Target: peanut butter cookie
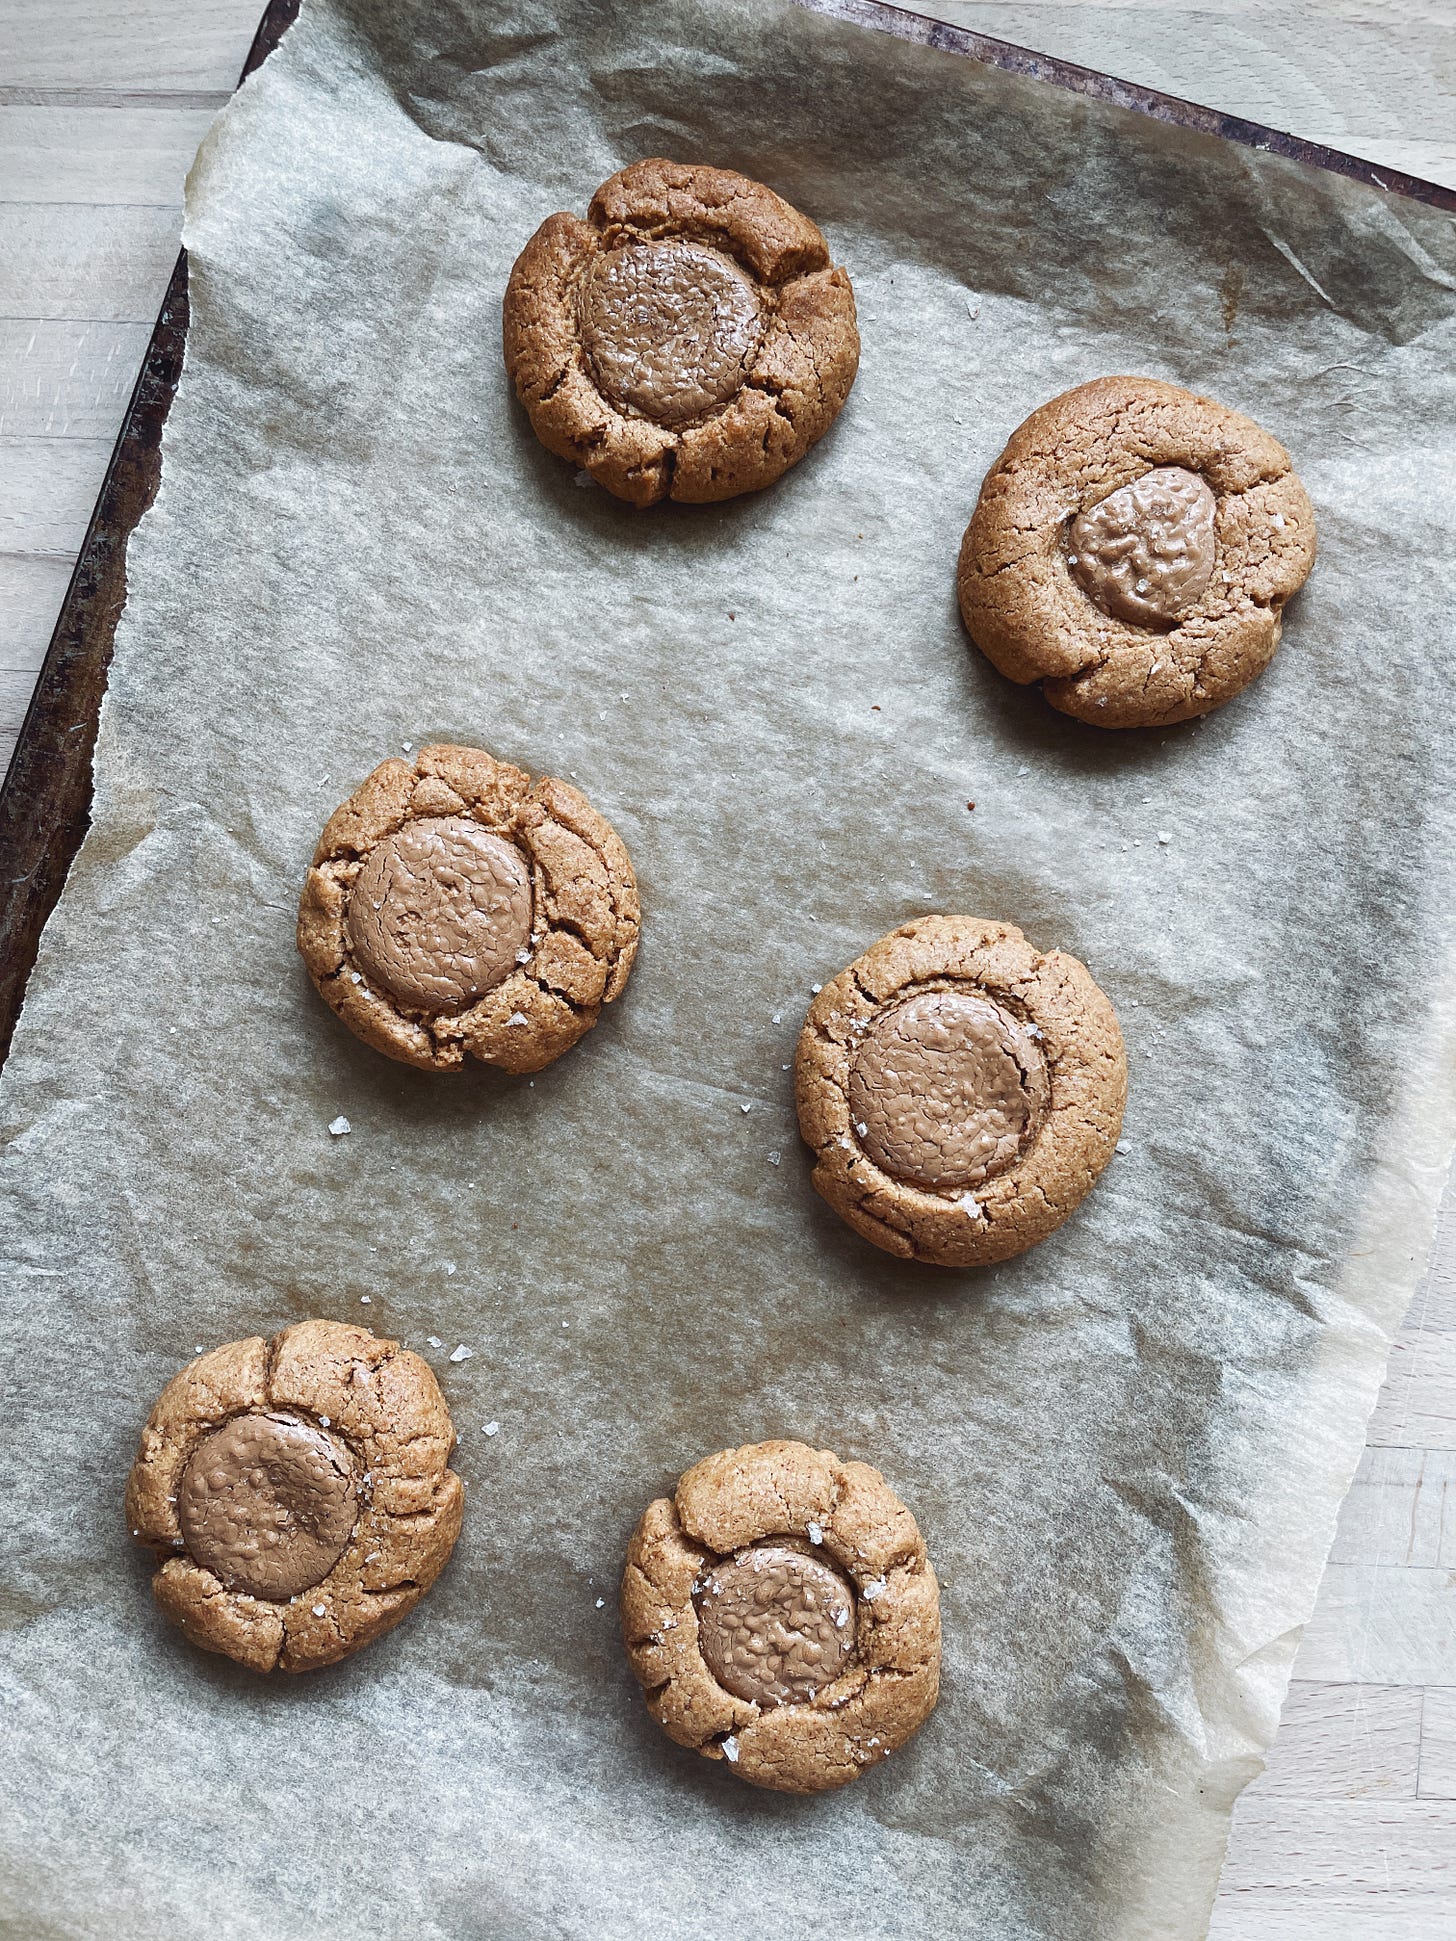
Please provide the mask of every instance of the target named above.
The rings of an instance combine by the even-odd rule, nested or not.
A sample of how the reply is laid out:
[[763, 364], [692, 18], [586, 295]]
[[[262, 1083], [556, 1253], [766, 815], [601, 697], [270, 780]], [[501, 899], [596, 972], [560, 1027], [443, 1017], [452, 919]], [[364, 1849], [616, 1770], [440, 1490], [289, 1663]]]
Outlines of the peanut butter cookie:
[[463, 1519], [463, 1485], [447, 1465], [456, 1437], [434, 1374], [421, 1358], [358, 1327], [312, 1319], [274, 1336], [233, 1342], [199, 1356], [170, 1381], [146, 1423], [125, 1495], [131, 1537], [159, 1557], [152, 1590], [161, 1609], [196, 1644], [259, 1671], [303, 1671], [340, 1660], [398, 1624], [430, 1587], [450, 1557]]
[[811, 1007], [796, 1052], [796, 1095], [801, 1134], [816, 1156], [813, 1186], [850, 1225], [881, 1248], [906, 1258], [956, 1267], [994, 1262], [1022, 1252], [1051, 1233], [1079, 1204], [1110, 1159], [1119, 1136], [1126, 1094], [1126, 1063], [1121, 1033], [1112, 1006], [1079, 960], [1058, 951], [1041, 956], [1013, 925], [937, 914], [908, 923], [882, 939], [823, 989]]
[[466, 1052], [514, 1073], [540, 1070], [577, 1042], [625, 986], [636, 955], [640, 912], [633, 870], [621, 839], [578, 790], [555, 778], [537, 779], [478, 750], [440, 744], [421, 748], [412, 765], [396, 758], [383, 762], [328, 819], [302, 893], [297, 932], [299, 950], [320, 993], [355, 1034], [392, 1058], [431, 1070], [458, 1070]]
[[938, 1585], [914, 1519], [875, 1469], [791, 1441], [775, 1440], [714, 1454], [684, 1474], [673, 1496], [649, 1504], [629, 1543], [620, 1597], [624, 1642], [653, 1716], [673, 1740], [728, 1765], [739, 1778], [780, 1792], [809, 1793], [845, 1786], [908, 1741], [937, 1703], [941, 1643]]
[[851, 284], [816, 226], [768, 188], [732, 171], [653, 159], [638, 162], [609, 179], [594, 195], [585, 221], [562, 212], [544, 222], [515, 263], [504, 301], [504, 348], [508, 370], [542, 444], [586, 471], [610, 492], [642, 507], [668, 497], [693, 503], [721, 500], [771, 484], [824, 435], [843, 405], [857, 370], [859, 346]]
[[1251, 419], [1174, 385], [1141, 377], [1109, 377], [1082, 385], [1041, 407], [1017, 430], [986, 479], [959, 553], [958, 588], [962, 616], [976, 644], [1002, 673], [1020, 683], [1039, 683], [1052, 706], [1083, 721], [1110, 728], [1170, 724], [1208, 713], [1234, 697], [1267, 666], [1279, 645], [1282, 608], [1312, 570], [1316, 544], [1313, 508], [1284, 448]]

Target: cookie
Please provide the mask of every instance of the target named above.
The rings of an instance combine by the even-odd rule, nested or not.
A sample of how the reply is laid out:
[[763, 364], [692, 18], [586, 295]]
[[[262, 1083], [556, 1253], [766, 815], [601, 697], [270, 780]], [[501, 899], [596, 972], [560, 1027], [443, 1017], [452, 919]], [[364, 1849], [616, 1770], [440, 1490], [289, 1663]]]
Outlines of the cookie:
[[1116, 1013], [1083, 964], [1059, 950], [1042, 956], [1013, 925], [934, 914], [906, 924], [883, 938], [823, 989], [810, 1008], [796, 1051], [796, 1098], [801, 1135], [816, 1155], [812, 1184], [849, 1225], [876, 1245], [903, 1258], [951, 1266], [981, 1265], [1017, 1255], [1054, 1231], [1084, 1198], [1112, 1155], [1120, 1132], [1126, 1095], [1126, 1060]]
[[858, 367], [859, 345], [851, 283], [816, 226], [767, 187], [732, 171], [651, 159], [626, 168], [598, 188], [584, 220], [564, 212], [546, 219], [512, 268], [504, 303], [504, 349], [508, 371], [539, 440], [620, 498], [642, 507], [667, 498], [694, 503], [727, 499], [771, 484], [825, 434], [844, 404]]
[[875, 1469], [787, 1440], [773, 1440], [711, 1455], [682, 1476], [673, 1497], [651, 1502], [630, 1540], [619, 1600], [627, 1656], [654, 1718], [672, 1739], [728, 1766], [740, 1779], [781, 1792], [810, 1793], [844, 1786], [902, 1746], [929, 1716], [937, 1700], [941, 1642], [938, 1585], [914, 1518]]
[[1284, 448], [1251, 419], [1174, 385], [1141, 377], [1109, 377], [1081, 385], [1041, 407], [1018, 429], [986, 478], [959, 553], [959, 607], [974, 642], [1001, 672], [1019, 683], [1038, 683], [1051, 705], [1083, 721], [1110, 728], [1171, 724], [1208, 713], [1232, 699], [1267, 666], [1279, 645], [1282, 607], [1307, 579], [1317, 548], [1313, 508]]
[[357, 1036], [394, 1059], [437, 1072], [461, 1068], [465, 1053], [514, 1073], [538, 1071], [574, 1045], [625, 986], [635, 957], [641, 912], [631, 863], [618, 835], [577, 789], [554, 777], [538, 780], [480, 750], [437, 744], [421, 748], [412, 762], [384, 761], [330, 817], [320, 838], [302, 894], [297, 927], [298, 948], [322, 997]]
[[197, 1357], [170, 1381], [148, 1419], [126, 1489], [126, 1513], [132, 1537], [160, 1560], [151, 1586], [160, 1609], [197, 1645], [259, 1671], [304, 1671], [341, 1660], [398, 1624], [433, 1584], [453, 1550], [462, 1523], [463, 1486], [448, 1464], [456, 1437], [434, 1374], [420, 1357], [359, 1327], [312, 1319], [276, 1334], [229, 1343]]

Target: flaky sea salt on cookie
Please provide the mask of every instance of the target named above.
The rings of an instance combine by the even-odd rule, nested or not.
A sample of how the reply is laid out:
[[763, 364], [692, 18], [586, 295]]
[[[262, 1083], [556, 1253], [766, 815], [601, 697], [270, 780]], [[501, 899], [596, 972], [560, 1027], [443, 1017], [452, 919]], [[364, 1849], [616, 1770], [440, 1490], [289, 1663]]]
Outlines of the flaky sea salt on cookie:
[[193, 1643], [259, 1671], [302, 1671], [339, 1661], [394, 1627], [424, 1595], [448, 1560], [460, 1531], [464, 1499], [462, 1481], [448, 1465], [456, 1438], [443, 1397], [428, 1365], [415, 1354], [352, 1325], [312, 1319], [268, 1339], [250, 1337], [201, 1354], [168, 1383], [145, 1425], [126, 1491], [130, 1536], [158, 1558], [152, 1589], [158, 1605]]
[[515, 264], [505, 296], [503, 324], [506, 365], [539, 440], [617, 496], [644, 507], [668, 497], [689, 503], [722, 500], [771, 484], [825, 434], [843, 405], [857, 370], [859, 347], [852, 290], [817, 227], [772, 190], [734, 171], [651, 159], [626, 167], [596, 190], [585, 220], [562, 212], [544, 221]]
[[650, 1503], [629, 1543], [620, 1599], [624, 1642], [651, 1713], [669, 1736], [756, 1785], [785, 1792], [810, 1793], [845, 1786], [902, 1746], [926, 1720], [936, 1704], [941, 1650], [939, 1589], [913, 1516], [876, 1470], [793, 1441], [777, 1440], [716, 1453], [683, 1475], [672, 1497]]
[[890, 1253], [934, 1264], [964, 1266], [994, 1262], [1020, 1253], [1052, 1233], [1084, 1198], [1116, 1149], [1126, 1096], [1126, 1060], [1116, 1013], [1083, 964], [1061, 951], [1042, 955], [1011, 925], [939, 914], [918, 919], [883, 938], [818, 993], [797, 1045], [796, 1094], [801, 1133], [815, 1155], [813, 1186], [854, 1229]]
[[1203, 715], [1231, 700], [1269, 664], [1280, 641], [1282, 609], [1311, 572], [1316, 546], [1313, 508], [1284, 448], [1249, 417], [1172, 384], [1141, 377], [1109, 377], [1080, 386], [1041, 406], [1017, 431], [985, 480], [959, 554], [958, 589], [961, 612], [974, 642], [1002, 673], [1021, 683], [1038, 683], [1053, 707], [1095, 725], [1112, 728], [1168, 724]]
[[539, 1070], [574, 1045], [625, 986], [635, 957], [641, 912], [631, 862], [615, 831], [576, 788], [554, 777], [536, 779], [478, 749], [436, 744], [419, 750], [412, 764], [393, 758], [380, 765], [330, 817], [318, 844], [300, 901], [298, 947], [321, 996], [356, 1035], [388, 1056], [429, 1070], [458, 1070], [466, 1053], [515, 1073]]

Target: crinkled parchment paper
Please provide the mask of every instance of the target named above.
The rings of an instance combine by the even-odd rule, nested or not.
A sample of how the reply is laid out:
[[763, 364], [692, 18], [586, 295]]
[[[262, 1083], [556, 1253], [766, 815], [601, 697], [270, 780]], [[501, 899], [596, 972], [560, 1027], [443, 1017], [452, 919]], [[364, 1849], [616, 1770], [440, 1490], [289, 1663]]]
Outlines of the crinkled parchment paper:
[[[1451, 1138], [1454, 230], [1434, 212], [779, 4], [318, 0], [209, 136], [190, 185], [193, 328], [157, 505], [139, 533], [98, 759], [96, 821], [47, 936], [4, 1083], [6, 1751], [0, 1770], [3, 1914], [26, 1934], [132, 1937], [884, 1937], [1187, 1937], [1202, 1932], [1233, 1797], [1267, 1744], [1394, 1325], [1414, 1284]], [[1171, 377], [1253, 413], [1290, 445], [1319, 509], [1322, 555], [1270, 674], [1204, 726], [1114, 737], [1062, 719], [967, 649], [952, 593], [955, 549], [984, 470], [1028, 410], [1076, 381], [1127, 369]], [[859, 296], [864, 367], [839, 426], [778, 488], [725, 506], [634, 514], [538, 448], [507, 389], [497, 319], [509, 265], [534, 226], [630, 159], [657, 153], [731, 164], [766, 179], [821, 221]], [[314, 1314], [364, 1320], [432, 1355], [456, 1416], [470, 1504], [457, 1558], [424, 1606], [386, 1642], [325, 1674], [263, 1682], [190, 1649], [157, 1618], [121, 1523], [122, 1479], [150, 1400], [193, 1349]], [[1006, 918], [1086, 958], [1122, 1012], [1132, 1067], [1126, 1146], [1079, 1215], [1031, 1255], [976, 1275], [905, 1268], [861, 1243], [811, 1195], [786, 1070], [810, 991], [896, 922], [932, 909]], [[946, 1584], [943, 1703], [914, 1745], [845, 1794], [804, 1801], [754, 1793], [661, 1737], [625, 1672], [613, 1609], [622, 1545], [643, 1503], [711, 1448], [782, 1433], [877, 1463], [917, 1512]], [[356, 1044], [313, 994], [292, 947], [295, 898], [322, 817], [386, 753], [447, 736], [574, 778], [623, 832], [643, 878], [645, 941], [631, 988], [587, 1042], [535, 1081], [414, 1074]]]

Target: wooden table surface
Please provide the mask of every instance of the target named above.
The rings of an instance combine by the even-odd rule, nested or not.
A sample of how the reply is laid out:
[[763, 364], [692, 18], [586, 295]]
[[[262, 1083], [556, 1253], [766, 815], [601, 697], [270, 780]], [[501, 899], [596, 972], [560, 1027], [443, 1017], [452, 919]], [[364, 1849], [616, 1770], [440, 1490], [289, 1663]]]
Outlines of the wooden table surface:
[[[200, 137], [229, 94], [261, 11], [261, 0], [0, 0], [0, 760], [8, 760], [178, 247], [182, 178]], [[1456, 1938], [1456, 1206], [1448, 1193], [1443, 1245], [1400, 1334], [1266, 1773], [1238, 1806], [1213, 1929], [1217, 1941], [1435, 1941]], [[1169, 0], [921, 0], [920, 10], [1456, 186], [1456, 0], [1206, 0], [1196, 10]]]

